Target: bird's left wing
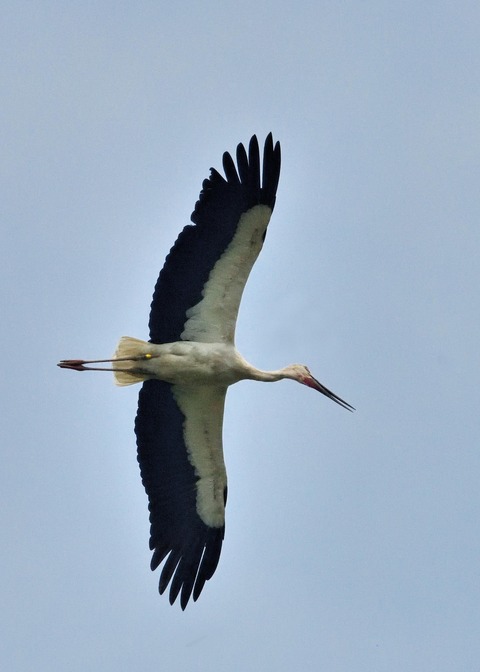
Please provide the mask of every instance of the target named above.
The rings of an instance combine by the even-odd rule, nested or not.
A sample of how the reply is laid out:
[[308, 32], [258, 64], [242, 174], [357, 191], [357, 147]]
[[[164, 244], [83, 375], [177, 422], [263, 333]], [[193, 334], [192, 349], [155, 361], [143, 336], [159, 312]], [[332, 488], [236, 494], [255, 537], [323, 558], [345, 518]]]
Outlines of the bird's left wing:
[[242, 144], [238, 145], [236, 154], [237, 166], [229, 153], [223, 155], [224, 177], [212, 167], [210, 177], [203, 182], [201, 193], [191, 217], [193, 224], [184, 228], [167, 258], [154, 290], [149, 323], [151, 342], [162, 343], [184, 340], [233, 343], [237, 315], [242, 293], [250, 271], [262, 247], [270, 217], [274, 207], [279, 177], [281, 160], [279, 143], [274, 144], [270, 133], [266, 138], [261, 166], [257, 136], [251, 138], [247, 152]]
[[135, 428], [142, 481], [148, 495], [150, 516], [150, 548], [154, 551], [151, 563], [152, 571], [165, 559], [160, 578], [159, 589], [163, 594], [171, 580], [169, 599], [172, 605], [179, 594], [182, 610], [186, 607], [192, 593], [194, 601], [198, 598], [206, 581], [212, 577], [218, 564], [224, 535], [227, 482], [222, 449], [222, 423], [226, 389], [208, 386], [184, 388], [157, 380], [147, 380], [140, 391]]

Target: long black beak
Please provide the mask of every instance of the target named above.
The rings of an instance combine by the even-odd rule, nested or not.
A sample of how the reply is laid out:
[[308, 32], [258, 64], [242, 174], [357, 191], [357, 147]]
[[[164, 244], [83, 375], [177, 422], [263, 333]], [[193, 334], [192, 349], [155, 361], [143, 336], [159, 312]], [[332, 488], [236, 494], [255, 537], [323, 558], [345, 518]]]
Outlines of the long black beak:
[[326, 387], [311, 375], [310, 377], [305, 379], [305, 384], [314, 389], [320, 392], [327, 397], [347, 410], [351, 411], [355, 411], [355, 408], [342, 399]]

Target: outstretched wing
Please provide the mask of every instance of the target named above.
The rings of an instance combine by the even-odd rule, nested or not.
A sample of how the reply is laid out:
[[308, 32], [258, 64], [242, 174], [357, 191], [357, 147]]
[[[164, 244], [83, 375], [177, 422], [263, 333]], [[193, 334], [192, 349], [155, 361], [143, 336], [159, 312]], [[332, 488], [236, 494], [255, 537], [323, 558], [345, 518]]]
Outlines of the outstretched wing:
[[237, 167], [229, 152], [223, 155], [224, 178], [212, 167], [210, 177], [203, 182], [201, 193], [191, 217], [193, 224], [186, 226], [167, 257], [154, 291], [149, 322], [150, 340], [155, 343], [173, 342], [181, 339], [208, 342], [233, 342], [237, 315], [242, 293], [250, 271], [262, 247], [270, 217], [274, 207], [279, 177], [281, 157], [279, 143], [274, 144], [270, 133], [265, 140], [262, 171], [260, 164], [260, 153], [256, 135], [251, 138], [247, 154], [244, 146], [239, 144], [236, 151]]
[[144, 383], [140, 393], [135, 428], [142, 481], [148, 495], [150, 516], [150, 547], [153, 552], [150, 568], [155, 569], [165, 560], [159, 583], [159, 591], [163, 594], [171, 580], [169, 599], [172, 605], [180, 593], [181, 606], [184, 610], [193, 592], [193, 599], [197, 600], [206, 581], [212, 577], [218, 564], [224, 536], [227, 483], [222, 447], [222, 425], [226, 389], [208, 387], [183, 389], [158, 380], [149, 380]]
[[[223, 541], [227, 485], [222, 448], [222, 422], [226, 388], [183, 388], [156, 380], [145, 381], [140, 394], [135, 427], [141, 476], [149, 499], [151, 530], [152, 570], [164, 561], [158, 589], [163, 593], [171, 581], [170, 603], [179, 596], [184, 609], [192, 594], [197, 599], [206, 581], [211, 578], [217, 566]], [[265, 141], [262, 176], [258, 143], [253, 135], [247, 153], [242, 144], [237, 147], [237, 168], [228, 152], [223, 155], [224, 179], [215, 169], [203, 183], [201, 194], [191, 217], [193, 224], [184, 228], [167, 258], [154, 290], [149, 324], [151, 342], [158, 343], [191, 340], [206, 342], [233, 342], [238, 308], [245, 283], [262, 246], [270, 216], [274, 207], [280, 169], [280, 145], [274, 145], [271, 133]]]

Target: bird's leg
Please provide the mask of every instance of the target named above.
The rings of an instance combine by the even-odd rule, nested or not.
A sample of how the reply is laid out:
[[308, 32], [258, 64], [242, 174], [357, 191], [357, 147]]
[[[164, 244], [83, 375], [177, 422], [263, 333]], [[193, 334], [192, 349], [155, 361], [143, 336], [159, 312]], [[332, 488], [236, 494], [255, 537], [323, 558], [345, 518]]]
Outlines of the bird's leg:
[[56, 365], [63, 368], [79, 371], [91, 370], [100, 371], [117, 371], [122, 370], [130, 373], [131, 369], [125, 369], [85, 366], [89, 364], [108, 363], [116, 364], [116, 362], [129, 361], [140, 361], [149, 360], [156, 355], [144, 354], [142, 355], [118, 358], [99, 360], [84, 360], [80, 359], [62, 360]]

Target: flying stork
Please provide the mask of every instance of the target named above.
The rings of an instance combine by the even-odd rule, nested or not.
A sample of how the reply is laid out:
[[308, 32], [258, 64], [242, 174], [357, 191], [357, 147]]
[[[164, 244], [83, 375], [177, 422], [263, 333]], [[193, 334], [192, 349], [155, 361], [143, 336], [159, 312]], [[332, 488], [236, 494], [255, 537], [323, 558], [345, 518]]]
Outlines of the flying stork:
[[[223, 154], [224, 177], [213, 168], [204, 183], [189, 224], [184, 228], [167, 257], [154, 290], [149, 321], [150, 342], [122, 337], [112, 360], [62, 360], [57, 366], [75, 370], [111, 370], [118, 386], [142, 382], [135, 425], [140, 471], [149, 502], [151, 565], [153, 571], [165, 560], [159, 582], [160, 595], [170, 584], [169, 600], [172, 605], [179, 595], [184, 610], [191, 596], [197, 601], [206, 581], [213, 576], [218, 563], [224, 538], [227, 479], [222, 450], [222, 424], [227, 387], [243, 379], [269, 382], [291, 379], [316, 390], [348, 410], [355, 409], [315, 379], [305, 365], [293, 364], [279, 370], [265, 371], [253, 367], [235, 349], [234, 336], [238, 310], [245, 283], [263, 245], [267, 228], [275, 204], [281, 158], [279, 141], [274, 146], [271, 132], [265, 140], [262, 168], [257, 137], [252, 137], [247, 151], [241, 143], [236, 148], [236, 165], [228, 151]], [[111, 362], [112, 369], [90, 365]]]

